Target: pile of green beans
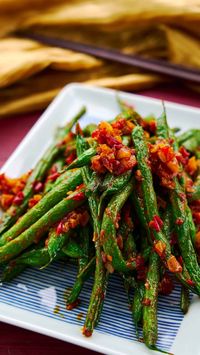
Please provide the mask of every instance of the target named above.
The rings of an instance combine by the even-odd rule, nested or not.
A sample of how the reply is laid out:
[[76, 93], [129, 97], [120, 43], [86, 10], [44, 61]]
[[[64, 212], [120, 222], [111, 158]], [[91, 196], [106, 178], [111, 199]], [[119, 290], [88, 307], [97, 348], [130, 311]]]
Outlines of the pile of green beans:
[[[82, 129], [77, 121], [86, 113], [85, 106], [66, 126], [59, 128], [53, 143], [31, 172], [21, 193], [22, 198], [20, 203], [11, 205], [3, 214], [0, 226], [0, 263], [2, 267], [1, 282], [7, 282], [12, 280], [29, 267], [44, 269], [55, 260], [73, 261], [77, 266], [77, 277], [65, 303], [69, 311], [78, 306], [80, 294], [85, 283], [93, 274], [93, 286], [83, 329], [84, 336], [91, 336], [100, 319], [110, 274], [116, 272], [122, 278], [137, 335], [141, 339], [140, 328], [143, 332], [143, 340], [147, 347], [155, 350], [158, 336], [157, 306], [159, 294], [169, 294], [178, 282], [181, 287], [180, 308], [184, 314], [188, 311], [190, 303], [190, 292], [200, 295], [200, 130], [192, 129], [183, 133], [168, 127], [165, 107], [161, 116], [157, 120], [154, 116], [143, 117], [125, 103], [118, 99], [121, 112], [110, 123], [90, 124]], [[35, 204], [30, 206], [30, 201], [35, 195], [35, 187], [39, 182], [41, 187]]]

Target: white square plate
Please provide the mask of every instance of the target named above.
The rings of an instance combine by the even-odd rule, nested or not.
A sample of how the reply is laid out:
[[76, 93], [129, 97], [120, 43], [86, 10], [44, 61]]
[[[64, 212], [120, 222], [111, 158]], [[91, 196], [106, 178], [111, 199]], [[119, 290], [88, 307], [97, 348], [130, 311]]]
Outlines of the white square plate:
[[[60, 339], [107, 354], [130, 354], [141, 355], [153, 353], [141, 343], [137, 341], [126, 296], [120, 280], [116, 275], [112, 275], [108, 290], [103, 312], [100, 322], [91, 338], [82, 337], [81, 330], [89, 299], [92, 283], [92, 279], [87, 282], [81, 295], [81, 303], [80, 307], [72, 311], [65, 310], [64, 295], [65, 289], [72, 286], [77, 272], [73, 266], [56, 263], [41, 271], [29, 268], [16, 279], [10, 283], [6, 283], [1, 286], [0, 299], [0, 320], [9, 323]], [[87, 106], [87, 114], [82, 118], [80, 123], [84, 126], [87, 122], [111, 119], [119, 112], [115, 91], [76, 84], [70, 84], [64, 88], [44, 113], [9, 159], [1, 170], [10, 176], [18, 176], [35, 165], [51, 141], [56, 127], [65, 123], [76, 113], [83, 104]], [[158, 308], [159, 332], [158, 347], [178, 355], [195, 355], [200, 354], [199, 332], [200, 326], [200, 302], [196, 297], [192, 297], [192, 303], [188, 314], [184, 318], [179, 309], [179, 297], [180, 291], [178, 287], [170, 296], [160, 297]], [[168, 120], [171, 126], [181, 127], [182, 129], [195, 128], [200, 128], [200, 110], [190, 107], [166, 102]], [[158, 116], [162, 110], [161, 101], [136, 95], [121, 92], [120, 97], [135, 107], [142, 115], [154, 114]], [[54, 311], [59, 308], [59, 312]]]

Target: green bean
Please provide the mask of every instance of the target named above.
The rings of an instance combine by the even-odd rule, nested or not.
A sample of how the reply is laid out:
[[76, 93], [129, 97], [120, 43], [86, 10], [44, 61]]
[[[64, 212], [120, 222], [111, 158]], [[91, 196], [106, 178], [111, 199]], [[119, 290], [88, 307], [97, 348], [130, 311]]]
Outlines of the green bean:
[[[55, 168], [57, 172], [60, 172], [61, 171], [63, 167], [65, 162], [63, 157], [59, 157], [55, 163], [53, 165]], [[45, 184], [44, 192], [45, 194], [49, 192], [54, 186], [55, 181], [47, 180]]]
[[101, 212], [103, 203], [106, 198], [107, 197], [115, 193], [116, 193], [123, 188], [127, 184], [130, 179], [132, 173], [133, 172], [129, 171], [119, 176], [113, 176], [113, 175], [109, 173], [106, 177], [104, 183], [102, 184], [104, 188], [107, 186], [106, 190], [103, 192], [100, 198], [99, 203], [98, 213], [100, 216]]
[[[86, 227], [81, 228], [79, 233], [82, 245], [82, 256], [79, 258], [78, 263], [78, 268], [76, 280], [68, 298], [67, 303], [68, 304], [73, 304], [77, 299], [81, 291], [85, 281], [90, 275], [92, 271], [92, 266], [88, 265], [89, 257], [89, 230], [88, 226], [84, 226]], [[83, 269], [85, 271], [82, 273]]]
[[190, 202], [195, 201], [200, 199], [200, 185], [195, 185], [197, 186], [193, 186], [194, 191], [193, 192], [188, 194], [188, 201]]
[[[172, 211], [173, 219], [175, 224], [175, 228], [178, 238], [178, 242], [181, 253], [183, 260], [192, 280], [196, 283], [195, 288], [196, 286], [198, 292], [200, 292], [200, 287], [198, 284], [200, 280], [200, 270], [198, 264], [197, 258], [192, 243], [192, 239], [194, 243], [195, 237], [195, 228], [192, 217], [191, 211], [188, 206], [184, 193], [182, 186], [178, 182], [177, 178], [173, 178], [174, 183], [175, 187], [169, 191], [170, 199], [172, 206]], [[164, 125], [163, 123], [165, 131], [163, 136], [162, 134], [162, 138], [168, 138], [170, 135], [167, 123], [165, 118]], [[187, 236], [190, 235], [190, 238]]]
[[200, 147], [199, 149], [200, 143], [197, 149], [196, 149], [194, 153], [197, 159], [200, 159]]
[[131, 270], [136, 268], [136, 261], [130, 261], [132, 260], [125, 261], [119, 248], [117, 244], [116, 233], [116, 228], [115, 226], [118, 214], [121, 209], [131, 193], [134, 187], [131, 180], [124, 189], [120, 191], [117, 195], [114, 195], [104, 212], [101, 231], [102, 243], [105, 254], [110, 256], [112, 259], [112, 265], [116, 271], [125, 273], [129, 273]]
[[83, 131], [84, 136], [89, 136], [89, 138], [96, 129], [97, 129], [97, 125], [93, 123], [88, 124], [85, 128], [84, 126]]
[[163, 220], [164, 222], [163, 227], [163, 231], [165, 234], [165, 235], [169, 242], [170, 242], [171, 236], [171, 231], [172, 225], [171, 227], [172, 217], [172, 213], [170, 204], [168, 203], [165, 210], [163, 214]]
[[[0, 263], [11, 259], [17, 255], [29, 246], [35, 242], [36, 244], [40, 240], [43, 234], [48, 231], [50, 227], [52, 227], [55, 223], [59, 221], [68, 213], [82, 204], [85, 201], [84, 194], [82, 199], [79, 200], [80, 193], [84, 193], [84, 189], [80, 189], [61, 201], [45, 214], [36, 222], [30, 227], [17, 237], [0, 248]], [[78, 196], [78, 199], [75, 198]]]
[[[28, 267], [31, 267], [42, 268], [49, 264], [50, 260], [50, 257], [47, 249], [43, 247], [44, 248], [35, 248], [27, 252], [26, 252], [16, 259], [10, 261], [6, 266], [3, 271], [3, 273], [1, 279], [2, 282], [9, 281], [15, 278], [16, 277]], [[57, 259], [61, 259], [60, 258], [65, 256], [64, 252], [59, 252], [61, 253], [57, 254]]]
[[183, 145], [184, 143], [192, 138], [197, 138], [198, 142], [200, 139], [200, 130], [196, 129], [191, 129], [189, 130], [188, 130], [177, 137], [177, 139], [179, 146]]
[[131, 200], [133, 204], [140, 222], [142, 226], [145, 230], [147, 234], [149, 239], [150, 239], [150, 232], [145, 212], [142, 195], [141, 191], [138, 187], [136, 183], [136, 180], [133, 180], [133, 191], [131, 196], [130, 197]]
[[94, 193], [98, 193], [98, 190], [100, 190], [102, 184], [102, 180], [100, 176], [95, 172], [92, 172], [90, 182], [88, 182], [86, 194], [88, 196]]
[[[93, 331], [94, 327], [99, 319], [102, 308], [103, 301], [106, 289], [108, 274], [104, 266], [101, 254], [102, 249], [100, 243], [100, 231], [101, 225], [100, 221], [98, 217], [98, 197], [95, 193], [88, 197], [88, 202], [92, 219], [93, 226], [94, 232], [95, 245], [96, 255], [96, 266], [95, 271], [94, 282], [88, 310], [85, 321], [83, 331], [84, 336], [91, 336]], [[87, 144], [83, 138], [79, 134], [77, 137], [77, 152], [78, 158], [87, 148]], [[82, 175], [84, 183], [87, 187], [90, 182], [92, 174], [88, 166], [82, 167]]]
[[181, 288], [180, 306], [181, 309], [184, 314], [186, 314], [188, 311], [190, 302], [189, 295], [189, 289], [183, 286]]
[[166, 110], [164, 104], [163, 107], [163, 111], [161, 115], [157, 120], [157, 124], [156, 133], [158, 137], [164, 139], [168, 138], [168, 128], [166, 114]]
[[[141, 193], [141, 197], [136, 200], [136, 207], [141, 213], [137, 214], [146, 229], [149, 235], [153, 236], [154, 241], [161, 242], [165, 247], [165, 252], [162, 256], [165, 261], [168, 268], [173, 272], [180, 272], [180, 265], [173, 255], [173, 259], [176, 263], [176, 268], [171, 268], [170, 264], [170, 260], [172, 256], [170, 244], [160, 228], [160, 231], [153, 228], [151, 230], [151, 235], [148, 226], [150, 222], [156, 217], [154, 216], [159, 216], [157, 205], [156, 195], [154, 190], [151, 170], [147, 162], [148, 156], [148, 152], [147, 145], [144, 139], [143, 129], [138, 126], [133, 129], [132, 135], [135, 147], [138, 166], [139, 171], [140, 170], [142, 178], [140, 182], [138, 182]], [[142, 204], [142, 211], [139, 209]]]
[[[50, 263], [50, 257], [47, 249], [46, 248], [42, 248], [40, 249], [34, 249], [30, 251], [23, 254], [18, 258], [16, 260], [16, 264], [21, 264], [29, 266], [34, 267], [40, 268]], [[11, 262], [12, 264], [12, 261]]]
[[120, 275], [122, 278], [124, 286], [125, 291], [127, 295], [129, 304], [131, 305], [131, 292], [134, 288], [135, 290], [136, 285], [136, 281], [134, 276], [132, 275], [125, 274], [121, 273]]
[[145, 290], [144, 283], [142, 282], [138, 282], [135, 288], [134, 293], [133, 301], [132, 306], [132, 317], [135, 324], [137, 337], [138, 335], [138, 326], [141, 321], [142, 323], [143, 313], [143, 306], [142, 302], [144, 297]]
[[0, 246], [4, 245], [11, 240], [15, 239], [19, 235], [27, 229], [52, 208], [65, 197], [68, 191], [74, 189], [77, 185], [81, 184], [82, 180], [81, 172], [80, 170], [72, 171], [70, 175], [67, 174], [67, 178], [54, 188], [47, 194], [31, 209], [25, 214], [22, 217], [11, 229], [4, 233], [0, 239]]
[[[18, 276], [20, 274], [29, 266], [32, 264], [34, 263], [34, 267], [35, 265], [35, 255], [34, 257], [35, 252], [36, 252], [38, 256], [38, 249], [44, 249], [42, 245], [44, 244], [40, 242], [36, 247], [32, 247], [31, 249], [20, 256], [16, 259], [12, 260], [7, 264], [5, 266], [3, 269], [3, 272], [1, 276], [1, 281], [3, 282], [7, 282], [12, 280]], [[41, 264], [41, 259], [39, 256], [39, 263], [38, 261], [39, 267]], [[32, 255], [33, 257], [33, 263], [32, 262]], [[30, 261], [30, 265], [29, 264], [29, 259]], [[26, 258], [27, 260], [28, 262], [26, 262]], [[42, 259], [43, 261], [43, 256]], [[21, 260], [22, 258], [22, 262]], [[24, 259], [24, 263], [23, 261]]]
[[196, 149], [198, 148], [200, 144], [200, 140], [198, 141], [199, 140], [195, 137], [193, 137], [189, 139], [183, 143], [184, 148], [189, 151], [195, 153]]
[[[191, 279], [195, 283], [195, 287], [198, 293], [200, 292], [200, 287], [199, 283], [200, 279], [200, 271], [195, 251], [192, 242], [195, 243], [195, 228], [191, 212], [187, 204], [186, 198], [182, 187], [179, 183], [176, 177], [173, 180], [175, 186], [174, 189], [170, 189], [169, 194], [172, 207], [172, 211], [173, 221], [175, 225], [175, 229], [178, 237], [178, 242], [182, 257]], [[163, 124], [165, 131], [161, 138], [168, 138], [171, 134], [168, 128], [166, 117]], [[173, 149], [177, 149], [175, 140]], [[190, 236], [190, 238], [187, 237]]]
[[67, 305], [73, 304], [78, 298], [79, 295], [81, 291], [86, 280], [91, 276], [95, 269], [96, 258], [94, 256], [82, 269], [78, 275], [71, 291], [67, 299]]
[[3, 282], [8, 282], [13, 280], [14, 279], [24, 271], [27, 267], [26, 265], [22, 264], [17, 264], [13, 262], [10, 262], [4, 267], [3, 272], [0, 279], [2, 283]]
[[89, 236], [89, 228], [86, 224], [86, 226], [82, 227], [79, 232], [80, 236], [81, 244], [82, 248], [83, 256], [79, 258], [79, 263], [78, 261], [79, 268], [79, 272], [81, 272], [84, 267], [88, 264], [89, 258], [89, 241], [90, 243]]
[[148, 283], [148, 287], [145, 287], [143, 302], [143, 335], [144, 341], [148, 348], [154, 349], [156, 344], [157, 338], [157, 308], [159, 279], [160, 279], [159, 273], [160, 261], [158, 256], [155, 252], [150, 255], [150, 259], [149, 268], [147, 274], [146, 282]]
[[92, 148], [89, 148], [85, 151], [79, 156], [69, 165], [65, 168], [65, 171], [70, 170], [76, 168], [82, 167], [89, 164], [91, 162], [91, 158], [96, 155], [96, 148], [94, 147], [90, 147]]
[[[122, 246], [123, 246], [122, 250], [122, 254], [124, 258], [125, 259], [129, 259], [135, 257], [136, 257], [136, 245], [133, 234], [133, 226], [131, 226], [124, 221], [126, 220], [122, 220], [122, 222], [120, 226], [118, 234], [122, 237], [122, 242], [123, 240]], [[127, 294], [128, 298], [129, 304], [131, 304], [131, 297], [130, 299], [131, 292], [136, 286], [137, 284], [133, 275], [125, 274], [121, 274], [123, 281], [125, 290]]]
[[189, 202], [195, 201], [200, 199], [200, 174], [198, 174], [198, 175], [193, 186], [193, 192], [188, 193], [187, 197]]
[[72, 236], [67, 242], [66, 245], [63, 246], [62, 250], [65, 255], [72, 258], [78, 258], [76, 259], [82, 258], [86, 258], [86, 256], [87, 256], [80, 243], [79, 243], [75, 240], [77, 239]]
[[117, 101], [118, 102], [121, 112], [119, 115], [118, 114], [114, 120], [115, 121], [120, 118], [130, 120], [132, 120], [136, 122], [141, 123], [141, 121], [143, 121], [142, 117], [135, 111], [133, 107], [129, 106], [126, 102], [122, 100], [121, 100], [118, 96]]
[[50, 229], [48, 239], [46, 245], [47, 243], [47, 248], [50, 259], [50, 262], [55, 259], [57, 255], [67, 243], [72, 233], [71, 229], [67, 232], [58, 234], [56, 228], [54, 227]]
[[179, 131], [180, 133], [181, 128], [177, 127], [174, 127], [171, 129], [174, 134], [178, 133]]
[[174, 224], [178, 239], [178, 243], [182, 257], [190, 276], [191, 280], [195, 283], [195, 287], [197, 288], [198, 292], [200, 292], [200, 271], [198, 263], [197, 258], [192, 242], [191, 236], [191, 221], [188, 221], [188, 209], [186, 201], [183, 201], [180, 197], [182, 193], [182, 189], [177, 180], [175, 180], [175, 188], [171, 191], [170, 196], [170, 200], [172, 205], [173, 217]]
[[55, 159], [65, 147], [65, 144], [62, 143], [63, 139], [71, 130], [73, 126], [77, 121], [86, 111], [84, 106], [75, 117], [64, 127], [60, 129], [59, 133], [56, 138], [56, 140], [48, 149], [32, 171], [26, 183], [26, 185], [23, 191], [24, 196], [23, 201], [21, 205], [17, 206], [13, 204], [4, 214], [1, 220], [0, 229], [0, 234], [8, 230], [27, 209], [29, 200], [32, 196], [34, 192], [34, 183], [38, 181], [42, 181], [52, 164]]
[[125, 135], [123, 135], [122, 138], [122, 144], [126, 146], [130, 146], [131, 144], [131, 136]]
[[129, 231], [127, 235], [125, 242], [124, 240], [124, 245], [123, 254], [126, 259], [128, 259], [132, 257], [136, 256], [136, 244], [134, 238], [133, 231]]
[[194, 247], [195, 247], [196, 232], [196, 228], [194, 223], [192, 214], [190, 209], [188, 205], [186, 208], [186, 211], [185, 218], [187, 218], [188, 228], [189, 228], [191, 240]]

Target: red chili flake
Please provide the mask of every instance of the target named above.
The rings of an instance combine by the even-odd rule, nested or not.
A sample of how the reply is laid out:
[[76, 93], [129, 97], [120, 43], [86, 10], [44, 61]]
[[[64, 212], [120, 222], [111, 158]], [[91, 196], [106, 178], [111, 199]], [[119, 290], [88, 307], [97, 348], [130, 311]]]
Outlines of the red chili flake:
[[172, 280], [169, 275], [165, 274], [160, 283], [159, 284], [159, 293], [166, 295], [169, 295], [172, 291], [174, 287]]
[[105, 264], [105, 268], [107, 269], [109, 273], [113, 273], [114, 272], [114, 268], [110, 262], [106, 262]]
[[193, 217], [196, 224], [200, 224], [200, 212], [193, 212]]
[[11, 205], [13, 201], [14, 197], [12, 194], [7, 194], [3, 193], [0, 197], [0, 204], [3, 209], [3, 210], [7, 210]]
[[102, 243], [104, 241], [105, 231], [106, 230], [101, 230], [100, 235], [100, 239]]
[[103, 174], [107, 171], [106, 170], [105, 166], [104, 166], [100, 156], [94, 156], [91, 160], [91, 168], [99, 174]]
[[141, 182], [143, 178], [142, 177], [141, 171], [138, 169], [137, 171], [136, 169], [135, 176], [136, 180], [140, 182], [140, 180]]
[[34, 191], [37, 193], [42, 191], [44, 186], [42, 182], [38, 181], [39, 182], [35, 182], [34, 187]]
[[182, 267], [174, 255], [171, 255], [169, 259], [167, 261], [167, 266], [169, 270], [170, 271], [174, 273], [177, 273], [182, 272]]
[[21, 191], [19, 192], [18, 192], [16, 196], [15, 196], [13, 200], [13, 204], [17, 205], [21, 205], [22, 201], [23, 203], [24, 195], [22, 191]]
[[58, 172], [56, 172], [48, 176], [47, 180], [54, 181], [60, 176], [60, 173]]
[[175, 222], [176, 225], [182, 225], [184, 222], [185, 221], [181, 218], [177, 218]]
[[161, 241], [158, 241], [154, 243], [154, 249], [158, 255], [162, 258], [165, 256], [166, 245], [165, 243]]
[[84, 325], [83, 329], [82, 334], [83, 332], [83, 335], [87, 336], [85, 337], [90, 337], [92, 335], [92, 331], [89, 329], [87, 329]]
[[145, 298], [142, 300], [142, 304], [145, 306], [150, 306], [151, 304], [151, 300], [147, 298]]
[[88, 211], [84, 211], [80, 214], [79, 219], [79, 221], [80, 225], [84, 227], [85, 226], [86, 226], [90, 218]]
[[62, 220], [58, 225], [56, 229], [56, 234], [58, 235], [62, 233], [63, 233], [63, 225]]
[[34, 206], [41, 200], [42, 196], [39, 194], [34, 195], [31, 199], [30, 197], [28, 204], [29, 208], [35, 207]]
[[119, 222], [121, 218], [120, 213], [117, 213], [116, 220], [115, 218], [114, 224], [116, 229], [120, 228], [119, 227]]
[[111, 262], [112, 262], [112, 258], [113, 259], [111, 255], [106, 255], [107, 260]]
[[71, 310], [75, 308], [80, 304], [80, 300], [78, 299], [72, 303], [67, 305], [66, 308], [67, 310]]
[[163, 222], [161, 218], [157, 215], [155, 215], [154, 218], [157, 222], [162, 229], [163, 223]]
[[117, 160], [128, 159], [130, 158], [132, 153], [130, 149], [131, 148], [129, 148], [125, 146], [123, 146], [123, 147], [118, 150], [117, 150], [116, 154], [116, 158]]
[[111, 218], [112, 215], [110, 210], [111, 209], [107, 208], [106, 207], [105, 212], [107, 215], [107, 216]]
[[148, 280], [147, 279], [145, 283], [145, 287], [148, 291], [150, 288], [150, 284]]
[[73, 200], [78, 201], [84, 200], [85, 199], [85, 195], [84, 192], [80, 192], [78, 193], [73, 196]]
[[125, 127], [126, 123], [126, 120], [122, 118], [116, 121], [117, 122], [112, 123], [112, 127], [116, 129], [121, 130]]
[[123, 248], [123, 239], [121, 235], [118, 235], [117, 238], [117, 244], [120, 250], [124, 249]]
[[181, 265], [182, 267], [183, 265], [183, 260], [182, 256], [179, 256], [178, 259]]
[[176, 233], [173, 232], [172, 234], [171, 232], [170, 245], [175, 245], [177, 242], [177, 237]]
[[119, 148], [123, 147], [123, 144], [117, 140], [117, 139], [110, 135], [107, 135], [106, 140], [108, 142], [106, 142], [108, 145], [109, 146], [112, 148], [121, 149]]
[[194, 287], [195, 286], [195, 282], [193, 280], [189, 279], [186, 280], [186, 281], [188, 285]]
[[50, 175], [56, 172], [58, 171], [56, 170], [58, 170], [56, 165], [55, 164], [51, 167], [50, 171]]
[[200, 230], [196, 233], [195, 242], [195, 246], [198, 251], [198, 255], [199, 254], [200, 248]]
[[198, 161], [195, 156], [192, 156], [188, 161], [187, 165], [185, 167], [186, 170], [191, 176], [195, 174], [198, 168]]
[[77, 191], [85, 187], [84, 183], [81, 184], [76, 187], [76, 191]]
[[[174, 158], [174, 154], [173, 150], [171, 146], [166, 145], [166, 146], [161, 147], [159, 151], [158, 151], [159, 156], [160, 159], [164, 162], [168, 162]], [[163, 153], [161, 154], [159, 154], [159, 153]]]
[[130, 229], [134, 228], [133, 227], [133, 222], [131, 216], [131, 206], [130, 204], [126, 204], [124, 210], [124, 220], [126, 224], [127, 224]]
[[181, 163], [185, 165], [188, 161], [190, 154], [182, 145], [179, 149], [179, 151], [180, 155], [177, 154], [176, 159], [177, 157], [177, 160], [181, 162]]
[[71, 164], [73, 162], [76, 157], [76, 153], [74, 152], [72, 152], [66, 159], [65, 161], [67, 165]]
[[104, 264], [107, 262], [107, 258], [105, 253], [102, 251], [101, 254], [102, 260]]
[[185, 202], [186, 198], [186, 195], [185, 194], [181, 192], [180, 194], [179, 192], [179, 197], [181, 201], [181, 202]]
[[158, 232], [160, 232], [163, 225], [163, 221], [161, 219], [158, 215], [155, 215], [153, 218], [153, 220], [149, 222], [149, 227], [157, 231]]
[[140, 267], [141, 268], [137, 270], [137, 280], [145, 280], [146, 278], [147, 271], [147, 267], [144, 265]]
[[78, 122], [76, 125], [75, 131], [77, 136], [78, 135], [83, 135], [83, 130], [82, 130], [80, 125]]
[[136, 263], [136, 268], [137, 270], [144, 266], [145, 262], [143, 256], [139, 255], [137, 255], [135, 259]]

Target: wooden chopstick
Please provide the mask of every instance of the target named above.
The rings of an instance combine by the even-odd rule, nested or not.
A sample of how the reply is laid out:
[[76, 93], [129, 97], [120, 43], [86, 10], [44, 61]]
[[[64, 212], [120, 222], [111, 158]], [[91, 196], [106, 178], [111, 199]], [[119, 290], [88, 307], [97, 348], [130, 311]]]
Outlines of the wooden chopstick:
[[169, 63], [165, 61], [159, 60], [149, 59], [143, 58], [139, 56], [133, 55], [128, 55], [116, 50], [98, 47], [78, 42], [46, 36], [40, 34], [34, 33], [29, 33], [18, 33], [18, 36], [35, 40], [44, 44], [61, 48], [68, 49], [97, 57], [98, 58], [111, 61], [129, 65], [142, 69], [155, 73], [164, 75], [172, 78], [176, 78], [189, 81], [195, 83], [200, 83], [200, 71], [196, 69], [191, 68]]

